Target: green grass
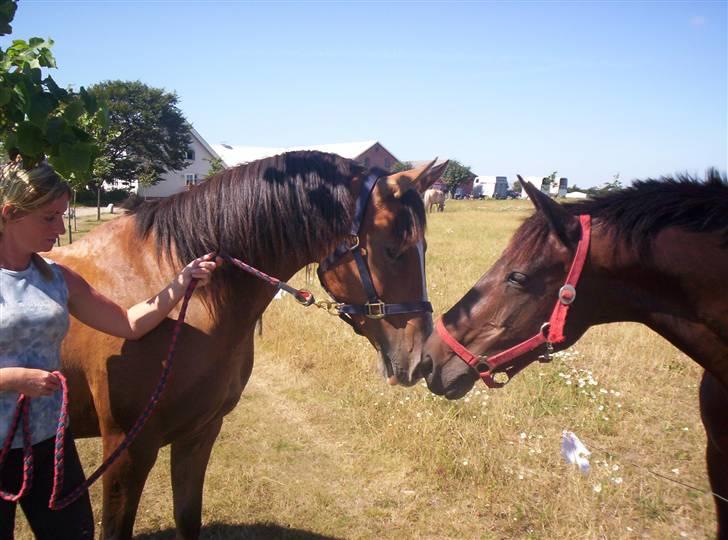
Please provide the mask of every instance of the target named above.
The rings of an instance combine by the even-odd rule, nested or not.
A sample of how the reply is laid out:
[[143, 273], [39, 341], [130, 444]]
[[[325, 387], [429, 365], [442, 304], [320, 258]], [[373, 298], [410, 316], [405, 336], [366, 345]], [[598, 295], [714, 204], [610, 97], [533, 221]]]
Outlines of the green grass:
[[[656, 538], [710, 538], [715, 530], [712, 498], [656, 477], [650, 470], [708, 490], [704, 459], [704, 435], [696, 406], [700, 368], [658, 336], [635, 324], [615, 324], [591, 329], [572, 349], [549, 364], [530, 366], [503, 390], [489, 390], [479, 384], [465, 398], [453, 403], [432, 395], [421, 384], [409, 389], [387, 387], [376, 371], [374, 350], [339, 320], [286, 298], [272, 303], [265, 315], [264, 336], [257, 338], [256, 367], [239, 405], [226, 419], [212, 456], [205, 485], [203, 538], [306, 538], [307, 533], [350, 539]], [[529, 203], [518, 201], [448, 201], [445, 212], [428, 216], [428, 283], [437, 314], [455, 302], [499, 255], [514, 230], [531, 211]], [[135, 531], [145, 538], [170, 538], [173, 526], [168, 468], [169, 454], [165, 448], [151, 474], [140, 507]], [[562, 462], [559, 451], [561, 431], [573, 430], [591, 450], [592, 471], [586, 476]], [[79, 442], [88, 471], [101, 460], [98, 441]], [[100, 488], [92, 489], [96, 515], [100, 519]], [[294, 278], [293, 285], [304, 286], [304, 272]], [[317, 297], [323, 294], [317, 283], [311, 285]], [[18, 538], [29, 538], [24, 527]]]

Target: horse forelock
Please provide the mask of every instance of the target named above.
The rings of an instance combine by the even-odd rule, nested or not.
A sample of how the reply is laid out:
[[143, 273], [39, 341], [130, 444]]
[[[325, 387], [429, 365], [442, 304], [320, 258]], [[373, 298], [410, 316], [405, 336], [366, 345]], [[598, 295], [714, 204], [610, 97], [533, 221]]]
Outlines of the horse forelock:
[[[291, 152], [225, 170], [190, 191], [171, 196], [163, 200], [144, 204], [133, 210], [137, 232], [141, 237], [154, 236], [158, 253], [180, 266], [208, 252], [221, 251], [255, 266], [273, 271], [285, 267], [285, 261], [298, 265], [324, 257], [327, 250], [347, 234], [352, 220], [353, 202], [351, 191], [352, 178], [362, 174], [362, 168], [354, 162], [335, 155], [316, 152]], [[211, 286], [214, 295], [215, 284], [221, 279], [213, 279]]]
[[400, 244], [399, 251], [403, 251], [424, 239], [426, 224], [426, 217], [425, 206], [419, 193], [414, 189], [409, 189], [398, 198], [402, 206], [394, 217], [394, 232]]

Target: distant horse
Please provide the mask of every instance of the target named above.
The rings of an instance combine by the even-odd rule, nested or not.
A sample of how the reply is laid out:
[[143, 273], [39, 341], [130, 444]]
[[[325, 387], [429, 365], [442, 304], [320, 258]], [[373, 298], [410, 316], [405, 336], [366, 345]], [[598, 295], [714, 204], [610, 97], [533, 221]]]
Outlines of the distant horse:
[[446, 195], [444, 192], [436, 189], [427, 189], [424, 194], [424, 203], [425, 207], [428, 212], [432, 212], [433, 206], [436, 206], [438, 212], [444, 211]]
[[[592, 200], [561, 206], [527, 182], [521, 183], [537, 210], [516, 232], [499, 260], [468, 292], [437, 321], [437, 331], [427, 341], [422, 362], [428, 365], [427, 383], [432, 392], [455, 399], [465, 395], [480, 376], [489, 386], [497, 387], [540, 356], [573, 345], [590, 326], [619, 321], [641, 322], [660, 334], [706, 369], [700, 388], [701, 417], [708, 436], [707, 465], [713, 492], [728, 498], [728, 258], [728, 185], [725, 176], [712, 169], [703, 183], [688, 177], [636, 182], [633, 187]], [[716, 496], [719, 538], [728, 538], [728, 503]]]
[[[319, 152], [292, 152], [223, 171], [193, 190], [138, 207], [132, 213], [100, 226], [79, 242], [53, 252], [52, 257], [80, 273], [102, 293], [128, 306], [159, 291], [183, 264], [202, 254], [218, 250], [285, 281], [309, 263], [326, 261], [318, 276], [337, 302], [332, 308], [378, 349], [382, 371], [393, 384], [412, 385], [421, 376], [418, 365], [422, 345], [432, 329], [431, 309], [426, 299], [423, 252], [425, 213], [420, 193], [440, 176], [442, 168], [426, 167], [387, 176], [364, 169], [352, 161]], [[103, 538], [131, 538], [139, 500], [148, 474], [162, 446], [171, 444], [171, 477], [177, 538], [197, 539], [201, 525], [202, 487], [210, 454], [225, 415], [235, 407], [253, 369], [253, 327], [277, 291], [274, 287], [228, 264], [215, 272], [209, 285], [193, 295], [179, 339], [170, 381], [157, 407], [134, 443], [122, 454], [103, 478]], [[63, 370], [69, 379], [72, 426], [76, 437], [103, 436], [104, 457], [114, 450], [139, 415], [156, 384], [169, 342], [172, 318], [138, 341], [126, 341], [104, 335], [73, 321], [62, 351]]]

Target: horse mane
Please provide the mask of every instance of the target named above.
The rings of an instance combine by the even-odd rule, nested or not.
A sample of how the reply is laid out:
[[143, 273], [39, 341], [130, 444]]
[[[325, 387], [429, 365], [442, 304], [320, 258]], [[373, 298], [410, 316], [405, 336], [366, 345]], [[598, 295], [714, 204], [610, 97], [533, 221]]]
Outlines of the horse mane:
[[[146, 202], [129, 209], [135, 220], [137, 234], [144, 239], [153, 233], [158, 253], [180, 266], [206, 253], [220, 251], [263, 269], [274, 269], [284, 257], [302, 263], [321, 260], [348, 234], [352, 222], [355, 201], [350, 188], [353, 179], [368, 172], [354, 161], [332, 154], [313, 151], [294, 151], [259, 160], [222, 171], [191, 190], [156, 201]], [[425, 218], [424, 206], [418, 194], [408, 192], [400, 199], [404, 207], [395, 218], [395, 233], [404, 243], [423, 234]], [[221, 300], [220, 287], [215, 287], [215, 278], [210, 287], [214, 296]]]
[[354, 202], [350, 189], [351, 181], [364, 170], [355, 162], [329, 153], [301, 151], [282, 154], [224, 170], [190, 191], [179, 193], [161, 200], [146, 202], [131, 209], [138, 235], [143, 238], [153, 233], [159, 254], [181, 266], [202, 255], [211, 252], [223, 252], [257, 267], [274, 269], [284, 258], [301, 262], [321, 259], [328, 249], [347, 234], [352, 218]]
[[[635, 181], [633, 185], [624, 189], [598, 196], [593, 199], [564, 204], [563, 207], [573, 215], [588, 214], [603, 221], [611, 227], [614, 235], [624, 239], [646, 256], [650, 251], [651, 242], [660, 231], [668, 227], [680, 227], [690, 231], [699, 233], [718, 232], [722, 237], [722, 247], [728, 247], [728, 181], [725, 174], [711, 167], [703, 180], [688, 174], [679, 174], [674, 177], [663, 177]], [[531, 222], [531, 226], [524, 226], [519, 243], [541, 239], [548, 231], [546, 220], [538, 212], [525, 223]]]

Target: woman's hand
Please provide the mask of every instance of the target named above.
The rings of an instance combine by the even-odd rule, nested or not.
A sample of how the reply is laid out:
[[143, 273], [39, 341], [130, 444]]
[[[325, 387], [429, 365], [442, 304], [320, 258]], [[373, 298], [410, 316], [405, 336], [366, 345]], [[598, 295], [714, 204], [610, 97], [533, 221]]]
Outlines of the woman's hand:
[[180, 276], [184, 285], [187, 286], [192, 278], [199, 280], [197, 286], [202, 287], [208, 284], [212, 276], [212, 272], [223, 263], [223, 259], [219, 257], [212, 261], [213, 254], [209, 253], [192, 261], [180, 272]]
[[52, 373], [41, 369], [23, 368], [15, 367], [17, 368], [6, 368], [2, 369], [2, 389], [6, 391], [12, 391], [21, 393], [31, 398], [42, 396], [49, 396], [59, 389], [61, 385], [59, 378]]

